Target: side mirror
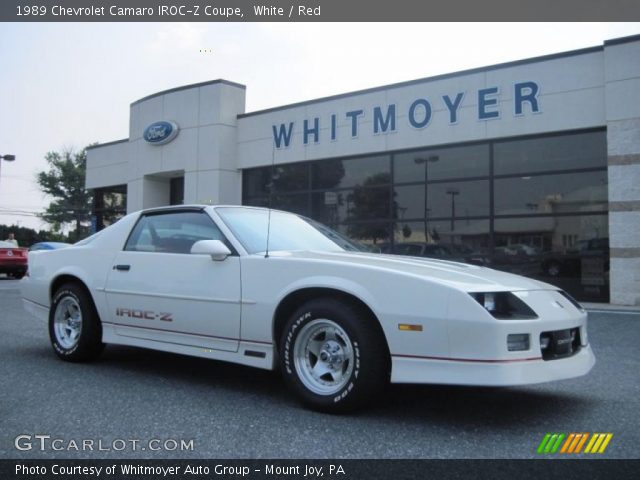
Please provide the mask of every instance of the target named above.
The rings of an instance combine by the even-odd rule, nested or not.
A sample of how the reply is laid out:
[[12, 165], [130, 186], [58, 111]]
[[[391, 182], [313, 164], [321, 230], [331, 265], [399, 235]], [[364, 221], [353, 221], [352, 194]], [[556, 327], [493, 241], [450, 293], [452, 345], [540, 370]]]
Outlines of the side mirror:
[[213, 261], [223, 261], [232, 253], [222, 241], [218, 240], [200, 240], [193, 244], [190, 251], [191, 254], [197, 254], [210, 255]]

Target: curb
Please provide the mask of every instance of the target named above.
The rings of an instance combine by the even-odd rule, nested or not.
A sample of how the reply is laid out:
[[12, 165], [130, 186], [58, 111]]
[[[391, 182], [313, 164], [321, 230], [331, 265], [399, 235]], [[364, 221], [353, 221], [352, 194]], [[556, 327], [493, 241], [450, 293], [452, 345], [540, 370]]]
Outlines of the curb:
[[640, 306], [633, 306], [619, 305], [604, 303], [598, 303], [580, 302], [585, 309], [590, 312], [617, 313], [640, 314]]

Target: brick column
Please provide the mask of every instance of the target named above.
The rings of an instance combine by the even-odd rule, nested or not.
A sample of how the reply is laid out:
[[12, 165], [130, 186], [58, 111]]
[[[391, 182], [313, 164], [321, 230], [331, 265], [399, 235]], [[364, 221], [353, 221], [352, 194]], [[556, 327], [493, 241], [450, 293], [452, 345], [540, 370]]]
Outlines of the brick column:
[[610, 263], [611, 303], [623, 305], [640, 305], [640, 36], [605, 42], [605, 100], [608, 152], [609, 210]]

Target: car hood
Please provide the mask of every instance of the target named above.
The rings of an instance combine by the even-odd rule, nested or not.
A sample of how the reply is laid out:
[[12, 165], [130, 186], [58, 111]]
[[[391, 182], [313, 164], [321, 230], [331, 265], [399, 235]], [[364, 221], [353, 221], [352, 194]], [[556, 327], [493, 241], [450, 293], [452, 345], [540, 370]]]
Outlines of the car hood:
[[269, 252], [270, 256], [275, 257], [327, 262], [358, 267], [378, 269], [382, 271], [393, 272], [419, 277], [429, 281], [433, 281], [446, 284], [467, 292], [495, 291], [550, 290], [559, 290], [555, 286], [525, 277], [484, 267], [451, 261], [427, 258], [380, 254], [353, 252], [290, 251], [292, 252]]

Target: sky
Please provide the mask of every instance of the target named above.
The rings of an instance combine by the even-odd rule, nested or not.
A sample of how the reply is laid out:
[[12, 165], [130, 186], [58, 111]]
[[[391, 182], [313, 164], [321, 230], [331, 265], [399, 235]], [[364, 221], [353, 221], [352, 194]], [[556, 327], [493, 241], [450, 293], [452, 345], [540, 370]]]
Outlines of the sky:
[[461, 23], [314, 23], [42, 23], [4, 23], [0, 28], [0, 154], [16, 154], [16, 162], [0, 162], [0, 224], [48, 228], [36, 215], [45, 209], [50, 201], [39, 189], [35, 179], [38, 172], [46, 169], [45, 153], [69, 148], [80, 149], [91, 143], [117, 140], [128, 137], [129, 104], [149, 94], [183, 85], [221, 78], [247, 85], [246, 112], [253, 111], [336, 94], [531, 57], [600, 45], [606, 40], [640, 33], [640, 23]]

